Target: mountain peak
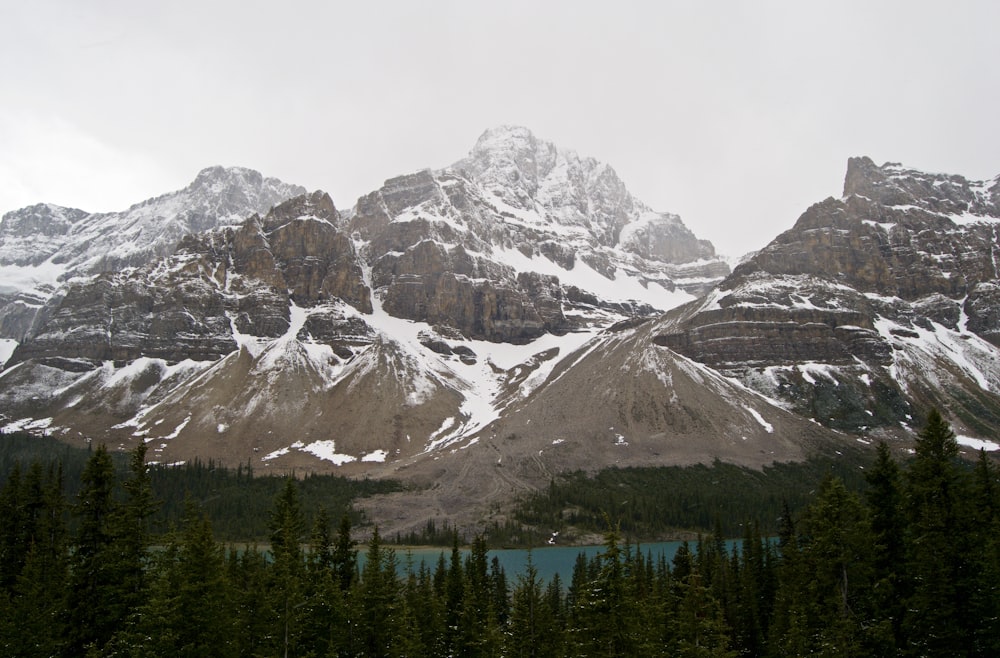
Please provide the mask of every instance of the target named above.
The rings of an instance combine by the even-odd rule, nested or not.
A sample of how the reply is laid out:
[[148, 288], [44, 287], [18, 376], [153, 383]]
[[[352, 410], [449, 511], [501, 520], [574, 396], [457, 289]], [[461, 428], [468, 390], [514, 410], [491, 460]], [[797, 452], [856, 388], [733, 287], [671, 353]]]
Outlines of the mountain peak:
[[[527, 210], [542, 208], [554, 213], [561, 223], [579, 224], [596, 215], [601, 216], [620, 208], [629, 211], [647, 209], [634, 200], [612, 168], [592, 158], [582, 158], [573, 150], [559, 148], [555, 144], [538, 138], [527, 127], [503, 125], [485, 131], [478, 139], [469, 156], [455, 165], [504, 202], [516, 208]], [[612, 232], [616, 234], [621, 225], [616, 225]], [[621, 224], [623, 218], [618, 218], [613, 224]]]
[[313, 218], [332, 223], [336, 222], [339, 218], [339, 214], [331, 197], [326, 192], [320, 191], [294, 197], [274, 206], [267, 214], [264, 220], [264, 224], [267, 229], [282, 225], [292, 220], [302, 218]]
[[543, 225], [567, 227], [563, 242], [570, 234], [591, 236], [603, 247], [621, 247], [641, 257], [669, 263], [683, 263], [715, 257], [713, 245], [696, 238], [676, 215], [654, 212], [631, 194], [612, 167], [591, 157], [582, 157], [574, 150], [561, 148], [538, 137], [527, 127], [512, 125], [501, 125], [483, 132], [468, 157], [453, 166], [491, 195], [492, 200], [510, 207], [503, 212], [525, 213], [542, 218]]
[[960, 175], [930, 173], [908, 168], [899, 163], [891, 162], [878, 166], [868, 157], [849, 158], [844, 187], [844, 197], [857, 196], [891, 207], [914, 206], [938, 214], [953, 216], [974, 216], [1000, 218], [1000, 182], [996, 179], [989, 181], [971, 181]]
[[536, 148], [538, 141], [530, 129], [522, 126], [502, 125], [484, 131], [477, 140], [472, 152], [473, 157], [482, 154], [500, 151], [509, 152], [532, 151]]
[[285, 197], [301, 195], [306, 193], [305, 188], [295, 185], [289, 185], [275, 178], [265, 178], [259, 171], [244, 167], [215, 165], [201, 170], [190, 184], [178, 193], [196, 194], [200, 193], [217, 194], [229, 191], [242, 191], [255, 193], [260, 190], [283, 190], [278, 196]]
[[87, 215], [86, 211], [47, 203], [39, 203], [9, 212], [4, 214], [0, 223], [0, 241], [11, 235], [29, 236], [37, 234], [52, 235], [58, 233], [65, 233], [70, 225]]
[[213, 165], [205, 168], [198, 172], [194, 182], [195, 184], [217, 180], [238, 178], [254, 180], [263, 180], [262, 173], [249, 168], [232, 166]]
[[456, 166], [471, 173], [481, 183], [493, 190], [507, 202], [518, 207], [527, 208], [531, 207], [538, 191], [540, 174], [544, 178], [544, 170], [539, 172], [539, 160], [547, 160], [539, 151], [543, 151], [554, 158], [557, 150], [553, 145], [539, 140], [526, 128], [514, 126], [500, 126], [485, 131], [478, 139], [467, 159], [460, 162]]
[[[53, 283], [68, 276], [111, 271], [144, 264], [155, 258], [169, 254], [185, 234], [238, 224], [254, 213], [263, 214], [275, 205], [306, 192], [305, 188], [262, 176], [259, 172], [248, 168], [214, 166], [203, 169], [187, 187], [139, 202], [122, 211], [95, 213], [43, 203], [7, 213], [0, 225], [0, 266], [11, 265], [26, 269], [17, 273], [17, 280]], [[51, 258], [51, 267], [40, 267]], [[0, 318], [4, 307], [0, 304]]]
[[858, 157], [850, 157], [848, 160], [843, 192], [843, 196], [847, 197], [858, 193], [858, 191], [866, 188], [867, 184], [874, 179], [881, 178], [881, 173], [879, 168], [869, 156], [860, 156]]

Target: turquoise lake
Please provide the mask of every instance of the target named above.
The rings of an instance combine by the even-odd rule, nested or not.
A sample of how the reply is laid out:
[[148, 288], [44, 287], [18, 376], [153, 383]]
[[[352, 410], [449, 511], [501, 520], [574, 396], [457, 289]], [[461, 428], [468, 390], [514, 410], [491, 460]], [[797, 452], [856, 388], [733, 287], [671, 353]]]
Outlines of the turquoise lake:
[[[530, 550], [531, 560], [543, 580], [548, 581], [557, 572], [564, 583], [569, 583], [577, 556], [582, 553], [586, 555], [588, 559], [605, 550], [603, 546], [547, 546]], [[423, 561], [433, 573], [442, 552], [447, 564], [450, 560], [451, 550], [437, 547], [431, 548], [395, 549], [400, 573], [405, 574], [410, 563], [415, 572]], [[529, 549], [500, 549], [488, 551], [488, 561], [492, 562], [493, 556], [497, 557], [509, 581], [513, 584], [519, 574], [524, 573], [529, 554]], [[670, 562], [683, 542], [673, 541], [634, 545], [631, 550], [640, 550], [644, 556], [651, 556], [655, 562], [662, 556]], [[363, 546], [358, 555], [359, 563], [363, 564], [364, 552]], [[727, 549], [731, 549], [738, 540], [726, 541]], [[692, 552], [696, 547], [696, 542], [688, 542]], [[463, 557], [468, 554], [468, 549], [461, 549]]]

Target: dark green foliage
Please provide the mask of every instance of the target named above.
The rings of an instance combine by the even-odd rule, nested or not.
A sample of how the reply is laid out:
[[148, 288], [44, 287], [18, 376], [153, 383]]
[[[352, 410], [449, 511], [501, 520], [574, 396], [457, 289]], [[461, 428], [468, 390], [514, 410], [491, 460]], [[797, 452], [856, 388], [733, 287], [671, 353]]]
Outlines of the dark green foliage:
[[280, 638], [277, 649], [284, 655], [297, 655], [303, 627], [302, 620], [303, 607], [305, 603], [305, 562], [302, 548], [304, 526], [297, 483], [289, 477], [275, 500], [270, 520], [270, 577], [269, 588], [270, 618], [274, 620], [273, 637]]
[[539, 577], [529, 555], [528, 562], [525, 572], [518, 576], [514, 587], [510, 609], [510, 620], [507, 646], [509, 655], [515, 658], [552, 658], [565, 655], [561, 611], [561, 593], [557, 587], [547, 591], [544, 583]]
[[[189, 496], [198, 502], [210, 519], [217, 537], [227, 541], [260, 541], [269, 535], [268, 521], [272, 504], [284, 487], [286, 478], [255, 473], [248, 465], [232, 469], [198, 461], [174, 467], [157, 466], [150, 469], [153, 489], [162, 502], [162, 509], [156, 520], [163, 526], [180, 517], [183, 511], [185, 497]], [[355, 498], [401, 490], [400, 484], [391, 481], [355, 480], [339, 476], [311, 474], [297, 480], [303, 518], [308, 524], [322, 508], [335, 515], [352, 514], [354, 524], [361, 520], [349, 505]]]
[[496, 607], [495, 590], [499, 585], [491, 576], [488, 566], [488, 551], [485, 540], [482, 536], [477, 536], [464, 563], [464, 584], [465, 588], [459, 618], [458, 653], [467, 656], [490, 656], [499, 654], [500, 638], [497, 632], [500, 611]]
[[150, 536], [148, 524], [155, 507], [145, 462], [145, 444], [140, 444], [129, 457], [129, 474], [122, 485], [123, 493], [116, 497], [117, 481], [113, 459], [103, 445], [92, 452], [83, 471], [75, 509], [78, 524], [69, 561], [69, 573], [66, 590], [66, 635], [63, 653], [67, 655], [82, 655], [95, 652], [108, 655], [118, 652], [118, 642], [132, 622], [133, 614], [146, 604]]
[[[510, 584], [497, 558], [491, 559], [485, 537], [477, 535], [464, 555], [453, 530], [451, 552], [432, 566], [406, 559], [404, 569], [375, 529], [360, 573], [350, 515], [343, 514], [335, 533], [324, 507], [307, 516], [306, 481], [272, 479], [273, 494], [263, 520], [269, 547], [222, 550], [202, 502], [189, 496], [178, 524], [152, 547], [149, 524], [159, 503], [155, 482], [137, 450], [122, 470], [102, 447], [90, 453], [68, 504], [61, 470], [41, 464], [12, 467], [0, 492], [0, 655], [23, 656], [506, 656], [523, 657], [610, 656], [996, 656], [1000, 648], [1000, 472], [984, 453], [973, 468], [957, 461], [953, 435], [937, 414], [931, 414], [910, 463], [897, 465], [884, 445], [869, 466], [863, 494], [827, 472], [810, 495], [799, 499], [795, 487], [775, 488], [771, 524], [744, 523], [739, 544], [726, 541], [732, 520], [720, 514], [708, 522], [712, 533], [680, 548], [670, 563], [622, 540], [618, 525], [606, 534], [603, 550], [591, 559], [580, 553], [567, 588], [558, 576], [545, 583], [532, 564]], [[729, 490], [731, 472], [718, 465], [695, 472], [716, 478], [711, 484]], [[629, 491], [637, 480], [620, 471], [601, 481]], [[660, 477], [651, 468], [639, 477]], [[776, 542], [761, 536], [777, 532]]]
[[270, 577], [268, 557], [254, 545], [242, 551], [230, 550], [227, 559], [227, 579], [230, 586], [229, 593], [233, 618], [233, 637], [236, 642], [238, 655], [245, 656], [263, 655], [267, 651], [269, 639], [273, 639], [273, 634], [270, 615], [269, 588]]
[[457, 533], [453, 537], [453, 543], [449, 566], [444, 579], [444, 616], [445, 628], [444, 645], [449, 654], [454, 653], [459, 645], [459, 621], [464, 602], [465, 592], [465, 576], [462, 566], [462, 562]]
[[972, 544], [970, 508], [967, 504], [970, 494], [965, 470], [956, 462], [958, 447], [953, 433], [937, 411], [932, 409], [916, 441], [916, 455], [906, 472], [903, 505], [907, 523], [906, 556], [908, 583], [907, 611], [901, 623], [911, 651], [914, 655], [941, 654], [947, 650], [953, 656], [970, 655], [969, 643], [973, 632], [964, 609], [974, 589], [973, 580], [975, 567], [970, 558], [973, 551], [979, 548]]
[[123, 623], [127, 612], [122, 606], [118, 577], [122, 564], [118, 561], [113, 533], [116, 508], [113, 497], [115, 480], [112, 459], [103, 445], [95, 450], [81, 477], [82, 484], [76, 505], [76, 513], [80, 520], [72, 554], [67, 606], [69, 635], [67, 647], [67, 655], [83, 655], [90, 649], [101, 649]]
[[[19, 464], [22, 468], [36, 460], [44, 466], [49, 463], [60, 464], [64, 474], [64, 494], [69, 498], [75, 496], [80, 486], [81, 476], [92, 453], [91, 447], [74, 447], [50, 437], [38, 437], [27, 434], [11, 433], [0, 436], [0, 485], [4, 484]], [[129, 456], [125, 453], [110, 453], [117, 472], [125, 472], [128, 467]]]
[[450, 546], [457, 532], [447, 520], [440, 523], [433, 518], [427, 520], [419, 531], [413, 530], [405, 534], [397, 534], [394, 543], [415, 546], [421, 545], [440, 546]]
[[[151, 541], [150, 520], [157, 508], [145, 459], [146, 445], [140, 442], [130, 455], [128, 476], [122, 484], [123, 500], [116, 506], [111, 524], [116, 552], [117, 572], [115, 576], [119, 590], [118, 598], [122, 609], [121, 616], [126, 617], [130, 611], [137, 609], [145, 601], [147, 551]], [[186, 512], [185, 521], [190, 520]]]
[[[231, 624], [223, 549], [214, 541], [211, 525], [206, 515], [192, 503], [185, 515], [180, 547], [176, 564], [177, 574], [177, 601], [181, 611], [185, 611], [176, 629], [178, 656], [224, 656], [233, 654], [232, 638], [229, 632]], [[198, 619], [193, 619], [186, 611], [199, 610]]]
[[63, 598], [58, 594], [66, 590], [67, 568], [67, 535], [64, 516], [65, 505], [61, 470], [53, 464], [44, 470], [38, 462], [33, 462], [24, 478], [13, 473], [0, 492], [0, 560], [4, 584], [0, 589], [0, 635], [4, 640], [0, 645], [0, 653], [7, 655], [32, 656], [50, 656], [57, 653], [64, 615]]
[[368, 544], [368, 548], [360, 582], [354, 594], [358, 640], [361, 655], [373, 658], [382, 658], [392, 655], [395, 640], [404, 626], [400, 609], [402, 602], [399, 596], [400, 591], [395, 553], [383, 545], [376, 527]]
[[900, 469], [892, 459], [886, 443], [879, 443], [876, 461], [867, 476], [869, 487], [866, 496], [870, 516], [873, 590], [872, 595], [873, 614], [870, 645], [873, 655], [893, 656], [904, 643], [901, 626], [905, 608], [904, 595], [906, 590], [905, 533], [906, 524], [902, 508], [902, 485]]
[[579, 655], [608, 656], [636, 655], [639, 644], [635, 622], [638, 601], [627, 595], [626, 576], [632, 557], [630, 553], [623, 553], [617, 529], [605, 534], [605, 550], [596, 556], [594, 566], [590, 570], [594, 575], [585, 582], [575, 601], [574, 615], [579, 629], [574, 635], [575, 653]]
[[[273, 502], [284, 486], [286, 476], [257, 473], [247, 464], [232, 470], [214, 463], [195, 461], [178, 466], [148, 465], [149, 486], [156, 498], [155, 512], [149, 519], [149, 530], [155, 535], [179, 525], [185, 513], [186, 499], [192, 498], [208, 517], [216, 537], [221, 540], [235, 542], [266, 541], [269, 532], [268, 521]], [[64, 477], [64, 494], [71, 499], [76, 496], [80, 486], [82, 473], [94, 450], [87, 448], [75, 448], [50, 438], [11, 434], [0, 439], [0, 486], [34, 460], [44, 465], [60, 463]], [[362, 520], [350, 505], [356, 498], [402, 490], [398, 482], [383, 480], [355, 480], [339, 476], [310, 474], [298, 480], [304, 518], [308, 522], [323, 508], [333, 515], [350, 514], [352, 524]], [[108, 452], [117, 486], [130, 477], [132, 453]], [[118, 498], [125, 496], [125, 489], [118, 486], [114, 495]], [[69, 518], [70, 530], [75, 530], [76, 518]], [[451, 535], [449, 531], [441, 545], [449, 544]]]
[[7, 590], [11, 588], [24, 565], [29, 539], [26, 535], [30, 534], [25, 506], [26, 490], [30, 488], [23, 484], [20, 464], [15, 464], [0, 492], [0, 588]]
[[671, 650], [669, 655], [678, 656], [711, 656], [721, 658], [735, 656], [735, 652], [729, 649], [730, 641], [720, 602], [712, 593], [700, 573], [696, 571], [688, 576], [680, 585], [681, 593], [676, 609], [668, 624], [671, 640], [669, 644]]
[[149, 572], [156, 577], [149, 584], [149, 596], [127, 626], [119, 632], [113, 645], [118, 654], [135, 655], [194, 657], [207, 655], [223, 657], [236, 655], [236, 645], [231, 633], [232, 623], [223, 549], [214, 539], [209, 521], [195, 503], [189, 500], [179, 535], [172, 535], [163, 550], [155, 554]]
[[[329, 519], [322, 508], [314, 522], [310, 543], [310, 549], [306, 558], [306, 574], [300, 638], [302, 653], [320, 656], [331, 655], [348, 646], [347, 639], [338, 634], [345, 625], [346, 615], [345, 595], [334, 562], [334, 548]], [[346, 529], [342, 523], [339, 533], [343, 533]], [[348, 520], [346, 530], [349, 537], [350, 526]]]
[[836, 457], [815, 457], [801, 464], [775, 464], [760, 471], [718, 462], [708, 466], [609, 469], [592, 476], [580, 472], [563, 476], [553, 481], [548, 489], [529, 498], [518, 509], [516, 518], [524, 524], [558, 530], [570, 526], [591, 531], [602, 531], [607, 517], [619, 521], [622, 533], [642, 540], [653, 540], [677, 530], [714, 531], [716, 522], [727, 536], [741, 536], [745, 521], [758, 518], [763, 533], [776, 533], [784, 504], [794, 511], [803, 508], [826, 475], [837, 475], [853, 492], [865, 489], [864, 473], [858, 466], [865, 463], [859, 454], [846, 453]]
[[851, 656], [869, 655], [865, 631], [869, 626], [873, 574], [871, 533], [866, 510], [858, 495], [848, 492], [840, 480], [831, 478], [824, 481], [815, 500], [807, 509], [799, 525], [798, 534], [784, 550], [785, 566], [777, 600], [778, 631], [784, 637], [776, 646], [784, 656], [829, 652], [834, 655]]
[[444, 654], [444, 603], [441, 596], [441, 592], [434, 587], [434, 578], [429, 567], [422, 562], [415, 573], [412, 564], [408, 559], [406, 584], [404, 592], [406, 608], [410, 617], [409, 623], [416, 627], [416, 637], [410, 641], [415, 646], [412, 655], [436, 656]]
[[969, 615], [978, 622], [973, 627], [972, 650], [975, 655], [1000, 655], [1000, 468], [981, 451], [973, 475], [972, 489], [973, 519], [973, 544], [981, 559], [974, 590], [971, 596]]
[[341, 520], [331, 557], [331, 565], [337, 582], [343, 592], [348, 592], [357, 574], [357, 556], [356, 543], [351, 536], [351, 523], [349, 517], [346, 513]]

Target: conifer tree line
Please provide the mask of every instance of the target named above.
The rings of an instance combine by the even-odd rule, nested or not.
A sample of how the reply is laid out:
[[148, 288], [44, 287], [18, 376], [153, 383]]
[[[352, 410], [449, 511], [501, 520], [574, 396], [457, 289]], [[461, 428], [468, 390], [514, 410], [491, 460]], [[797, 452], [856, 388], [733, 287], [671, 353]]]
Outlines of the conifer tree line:
[[505, 528], [489, 528], [490, 537], [512, 538], [525, 527], [549, 528], [553, 530], [602, 532], [606, 528], [605, 517], [609, 516], [619, 522], [623, 534], [645, 540], [660, 537], [672, 530], [681, 529], [706, 534], [720, 527], [730, 537], [742, 536], [744, 524], [751, 519], [759, 519], [763, 533], [775, 535], [785, 506], [796, 512], [806, 507], [824, 477], [831, 474], [840, 477], [848, 489], [860, 492], [868, 487], [861, 466], [867, 466], [871, 460], [870, 449], [844, 449], [827, 454], [814, 454], [803, 462], [771, 464], [758, 470], [716, 460], [709, 464], [650, 467], [615, 467], [592, 473], [580, 471], [562, 474], [550, 481], [550, 486], [524, 498], [513, 512], [516, 527], [504, 532]]
[[[277, 495], [284, 485], [285, 475], [271, 473], [267, 467], [254, 469], [249, 462], [229, 469], [211, 460], [195, 460], [167, 466], [149, 461], [148, 470], [156, 501], [155, 512], [150, 519], [153, 533], [158, 535], [180, 522], [184, 514], [187, 497], [196, 500], [210, 519], [215, 537], [228, 542], [267, 542], [269, 512]], [[0, 489], [9, 477], [34, 461], [41, 461], [44, 470], [49, 462], [56, 462], [62, 467], [64, 491], [68, 499], [75, 499], [79, 491], [82, 473], [92, 453], [92, 446], [82, 448], [62, 443], [52, 438], [13, 433], [0, 435]], [[349, 510], [354, 524], [365, 522], [363, 516], [352, 508], [353, 501], [370, 495], [404, 490], [401, 482], [385, 479], [356, 479], [329, 473], [308, 473], [296, 476], [306, 518], [312, 519], [321, 506], [338, 517], [343, 510]], [[129, 453], [110, 451], [116, 481], [129, 478]], [[78, 517], [70, 515], [70, 532], [75, 532]], [[116, 495], [122, 495], [120, 484], [116, 483]], [[450, 536], [440, 546], [450, 545]]]
[[508, 657], [583, 656], [1000, 656], [1000, 472], [983, 452], [973, 467], [959, 461], [955, 437], [938, 412], [931, 412], [910, 460], [900, 466], [881, 444], [861, 495], [835, 477], [826, 478], [801, 514], [783, 513], [777, 540], [762, 538], [757, 524], [746, 524], [742, 540], [728, 548], [721, 531], [681, 548], [671, 560], [652, 556], [622, 539], [616, 523], [606, 534], [603, 550], [591, 559], [579, 554], [569, 580], [542, 578], [530, 561], [524, 571], [509, 578], [480, 536], [464, 554], [457, 542], [433, 564], [415, 564], [386, 545], [376, 528], [363, 549], [351, 538], [351, 518], [332, 519], [321, 510], [307, 527], [299, 483], [288, 478], [274, 499], [268, 518], [269, 548], [227, 548], [215, 539], [206, 512], [189, 499], [180, 525], [155, 545], [148, 524], [157, 506], [142, 445], [132, 453], [129, 476], [117, 487], [111, 457], [104, 447], [94, 450], [82, 472], [77, 495], [68, 499], [59, 465], [17, 467], [0, 491], [0, 656], [501, 656]]

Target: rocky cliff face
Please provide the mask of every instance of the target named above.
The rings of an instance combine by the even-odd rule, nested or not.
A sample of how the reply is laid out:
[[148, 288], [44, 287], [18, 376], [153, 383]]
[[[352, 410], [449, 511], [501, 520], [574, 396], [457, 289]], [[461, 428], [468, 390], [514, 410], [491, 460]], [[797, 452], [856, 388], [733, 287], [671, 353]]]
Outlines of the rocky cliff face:
[[610, 313], [648, 313], [674, 306], [688, 294], [700, 292], [730, 271], [709, 242], [698, 240], [677, 216], [653, 212], [632, 197], [611, 167], [540, 140], [524, 128], [504, 127], [484, 132], [468, 157], [439, 172], [428, 170], [388, 180], [382, 188], [360, 199], [343, 227], [365, 243], [364, 252], [372, 265], [372, 281], [392, 315], [454, 328], [470, 338], [510, 342], [526, 342], [546, 333], [562, 333], [582, 325], [579, 317], [598, 305]]
[[[537, 139], [525, 129], [507, 127], [485, 132], [468, 157], [450, 167], [392, 178], [343, 214], [323, 192], [281, 199], [290, 189], [246, 170], [205, 170], [188, 189], [137, 205], [123, 213], [99, 216], [46, 206], [11, 213], [4, 219], [0, 252], [19, 268], [39, 265], [9, 256], [44, 236], [59, 236], [41, 265], [59, 262], [49, 290], [19, 301], [31, 308], [30, 322], [7, 320], [21, 340], [0, 377], [0, 410], [11, 427], [43, 427], [56, 434], [82, 432], [98, 440], [155, 442], [156, 460], [210, 457], [234, 463], [256, 458], [273, 465], [335, 466], [358, 470], [430, 454], [473, 440], [605, 325], [652, 314], [693, 298], [693, 293], [728, 273], [727, 266], [675, 216], [651, 211], [632, 197], [610, 167]], [[247, 210], [238, 222], [232, 210], [277, 201], [272, 210]]]
[[[12, 354], [10, 365], [26, 361], [85, 371], [100, 366], [105, 360], [124, 365], [140, 358], [162, 359], [168, 362], [216, 360], [238, 348], [235, 336], [247, 335], [273, 339], [289, 331], [291, 305], [313, 306], [338, 299], [363, 312], [371, 312], [370, 294], [352, 244], [333, 224], [339, 217], [331, 199], [324, 193], [312, 193], [275, 206], [263, 219], [255, 215], [236, 228], [226, 228], [185, 237], [174, 255], [146, 266], [76, 280], [63, 287], [40, 312], [27, 339]], [[326, 343], [333, 346], [341, 339], [336, 332], [325, 332]]]
[[93, 213], [46, 204], [40, 204], [5, 214], [0, 222], [0, 337], [20, 340], [28, 329], [35, 314], [59, 285], [72, 277], [119, 271], [127, 267], [141, 267], [156, 259], [171, 254], [185, 235], [242, 223], [250, 214], [266, 212], [275, 204], [305, 193], [304, 188], [265, 177], [251, 169], [212, 167], [201, 171], [193, 182], [185, 188], [134, 205], [125, 211], [108, 213]]
[[[394, 177], [342, 213], [325, 193], [303, 194], [236, 219], [206, 210], [204, 230], [190, 229], [166, 256], [154, 257], [158, 236], [114, 253], [148, 253], [127, 267], [52, 280], [51, 288], [9, 286], [8, 306], [27, 309], [0, 319], [23, 338], [0, 376], [0, 426], [126, 445], [145, 440], [155, 461], [174, 462], [199, 457], [269, 468], [400, 477], [428, 486], [413, 514], [449, 515], [477, 500], [485, 509], [566, 469], [703, 462], [717, 458], [752, 466], [804, 457], [811, 450], [906, 436], [930, 405], [940, 407], [964, 435], [988, 439], [1000, 433], [1000, 201], [1000, 179], [978, 182], [851, 159], [843, 195], [808, 208], [793, 226], [733, 272], [675, 216], [652, 211], [630, 195], [610, 167], [548, 144], [521, 128], [502, 128], [485, 133], [467, 157], [450, 167]], [[65, 236], [92, 234], [87, 213], [42, 205], [7, 215], [0, 231], [10, 254], [49, 234], [67, 242], [41, 262], [8, 260], [8, 268], [104, 267]], [[175, 216], [193, 217], [177, 200]]]
[[993, 436], [1000, 427], [1000, 357], [997, 353], [997, 253], [1000, 248], [1000, 179], [975, 183], [961, 177], [917, 172], [891, 163], [879, 167], [864, 157], [849, 161], [843, 198], [826, 200], [809, 208], [792, 227], [743, 265], [703, 300], [678, 311], [663, 323], [656, 342], [735, 377], [799, 413], [841, 430], [879, 433], [906, 423], [931, 404], [948, 410], [972, 434]]
[[306, 192], [304, 188], [261, 176], [259, 172], [242, 168], [211, 167], [201, 171], [190, 185], [183, 189], [136, 204], [121, 212], [93, 213], [46, 204], [40, 204], [5, 214], [0, 225], [0, 265], [40, 266], [48, 261], [57, 266], [59, 276], [78, 275], [120, 270], [125, 267], [144, 265], [154, 258], [169, 255], [183, 235], [241, 223], [249, 214], [265, 212], [275, 204]]

